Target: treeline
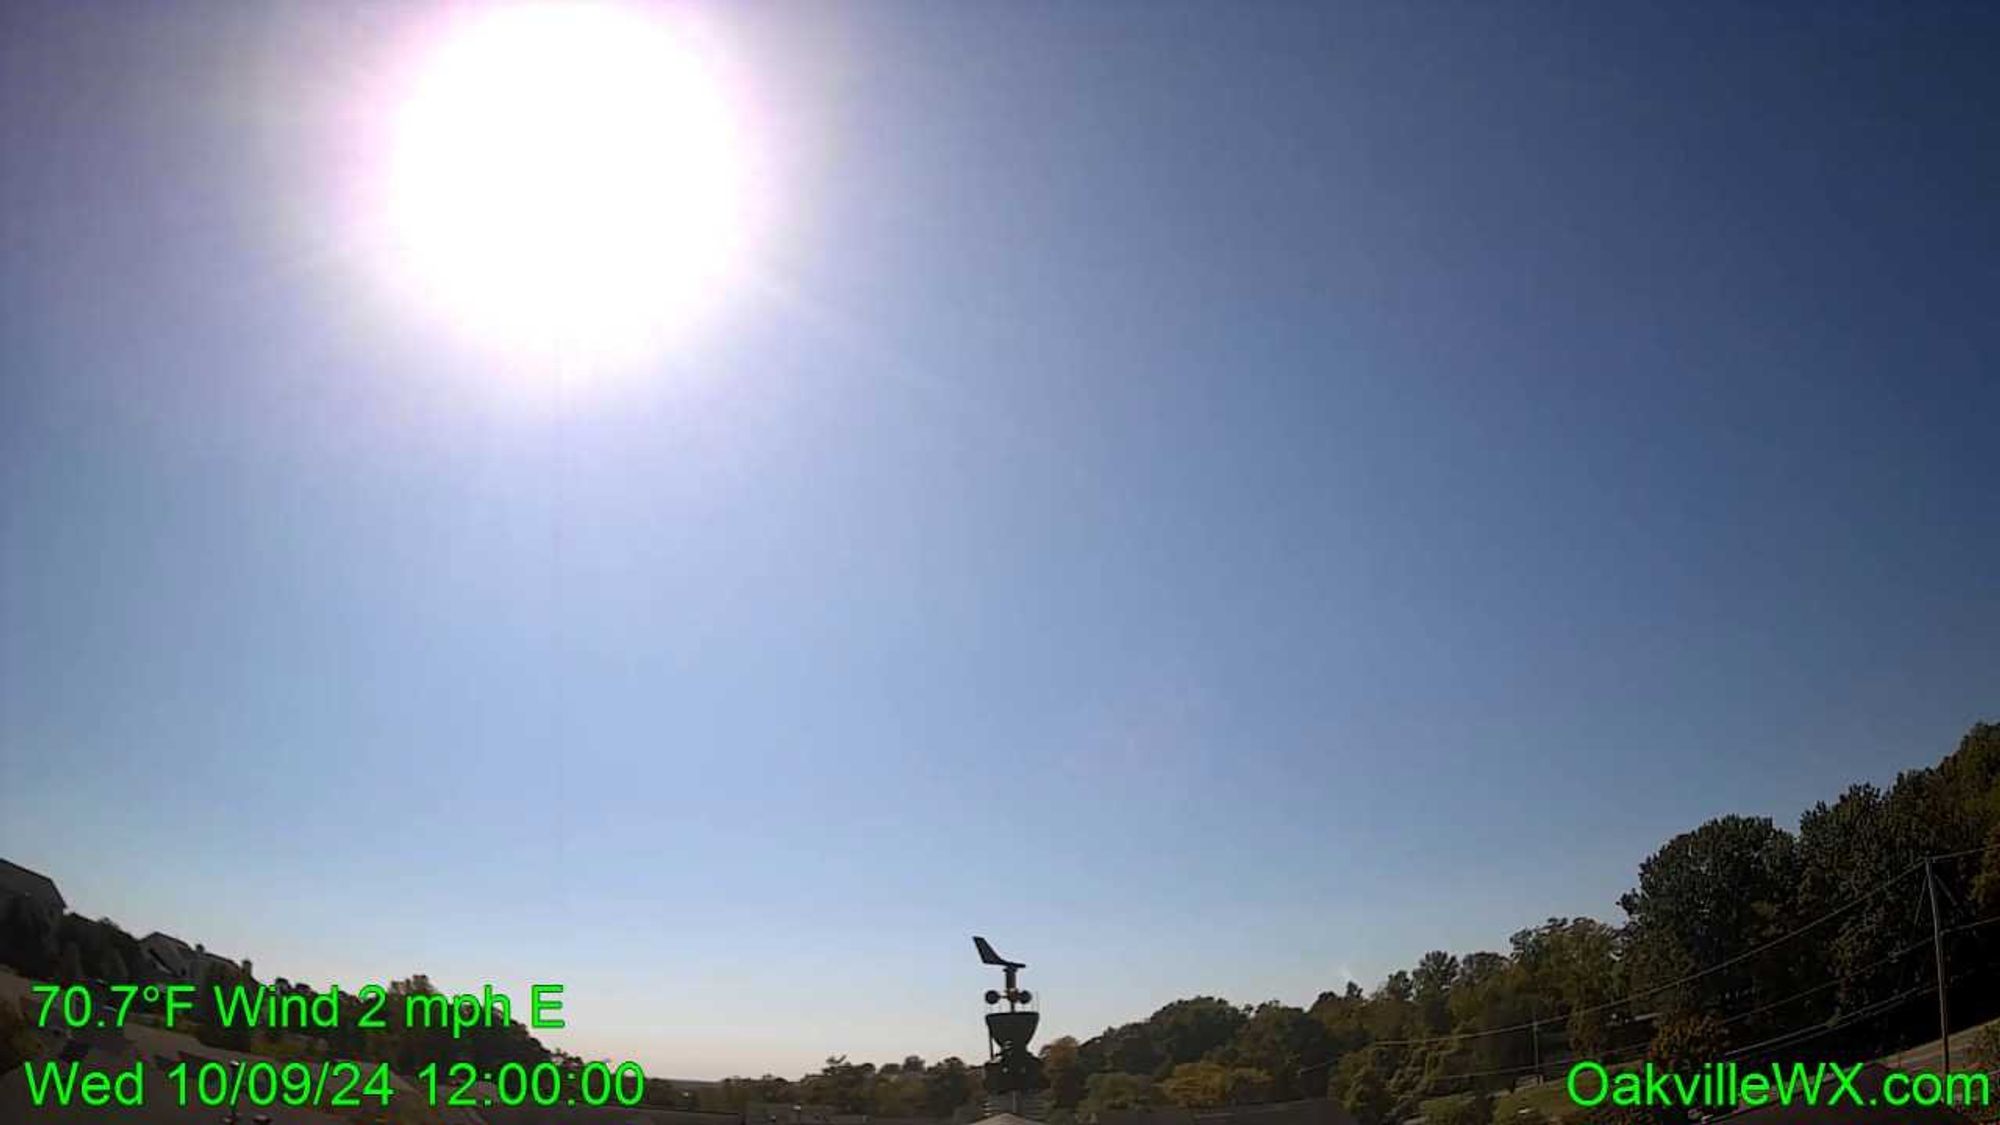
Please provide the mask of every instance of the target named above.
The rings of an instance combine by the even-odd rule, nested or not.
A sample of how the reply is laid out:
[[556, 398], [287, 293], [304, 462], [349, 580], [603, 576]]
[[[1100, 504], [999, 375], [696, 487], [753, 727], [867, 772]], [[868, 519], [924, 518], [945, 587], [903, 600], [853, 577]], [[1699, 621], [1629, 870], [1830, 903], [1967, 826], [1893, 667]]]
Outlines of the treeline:
[[[1680, 1069], [1719, 1059], [1868, 1058], [1936, 1036], [1934, 915], [1955, 1027], [1993, 1017], [2000, 992], [2000, 812], [2000, 725], [1977, 724], [1938, 766], [1902, 773], [1887, 790], [1863, 784], [1808, 809], [1792, 831], [1763, 818], [1724, 816], [1671, 839], [1642, 863], [1618, 923], [1559, 917], [1512, 935], [1504, 950], [1429, 952], [1370, 991], [1350, 982], [1298, 1007], [1275, 1000], [1248, 1006], [1205, 995], [1171, 1002], [1142, 1020], [1048, 1043], [1041, 1052], [1056, 1117], [1089, 1119], [1106, 1111], [1170, 1104], [1196, 1108], [1330, 1095], [1366, 1125], [1402, 1120], [1429, 1105], [1433, 1125], [1488, 1125], [1495, 1095], [1585, 1057], [1616, 1065], [1651, 1059]], [[881, 1117], [967, 1117], [982, 1095], [982, 1068], [952, 1057], [933, 1064], [915, 1056], [879, 1065], [833, 1058], [818, 1072], [793, 1081], [768, 1075], [676, 1091], [666, 1082], [651, 1083], [651, 1101], [738, 1113], [754, 1103], [804, 1104]], [[0, 918], [0, 959], [44, 980], [152, 983], [138, 944], [112, 922], [69, 915], [52, 924], [18, 902]], [[359, 1032], [349, 1029], [305, 1048], [388, 1062], [405, 1071], [428, 1061], [528, 1061], [554, 1057], [519, 1026], [481, 1029], [456, 1040], [425, 1027]], [[244, 1033], [207, 1024], [198, 1033], [221, 1046], [252, 1047]], [[278, 1052], [301, 1047], [276, 1040], [252, 1048]], [[421, 975], [396, 987], [429, 990]]]
[[[1936, 894], [1956, 1026], [1993, 1016], [2000, 913], [2000, 725], [1980, 724], [1938, 766], [1902, 773], [1887, 790], [1861, 784], [1806, 811], [1793, 831], [1764, 818], [1722, 816], [1668, 841], [1641, 865], [1619, 923], [1559, 917], [1512, 935], [1505, 948], [1457, 954], [1432, 950], [1370, 991], [1350, 982], [1299, 1007], [1277, 1001], [1243, 1006], [1207, 995], [1174, 1001], [1148, 1016], [1084, 1039], [1059, 1037], [1040, 1051], [1058, 1117], [1167, 1104], [1199, 1108], [1331, 1095], [1366, 1125], [1412, 1117], [1430, 1101], [1434, 1125], [1486, 1125], [1495, 1096], [1539, 1075], [1558, 1077], [1574, 1058], [1694, 1066], [1716, 1059], [1872, 1057], [1937, 1035], [1929, 894]], [[912, 1101], [930, 1075], [912, 1081], [907, 1064], [876, 1067], [839, 1060], [799, 1082], [736, 1079], [701, 1095], [706, 1108], [734, 1109], [745, 1101], [808, 1101], [892, 1117], [916, 1103], [935, 1116], [955, 1087]]]
[[809, 1106], [842, 1114], [860, 1114], [889, 1118], [930, 1118], [969, 1117], [984, 1093], [983, 1069], [954, 1056], [930, 1063], [914, 1054], [897, 1063], [852, 1063], [844, 1056], [829, 1058], [821, 1070], [793, 1081], [769, 1074], [756, 1078], [732, 1078], [681, 1094], [691, 1095], [693, 1106], [704, 1110], [740, 1113], [758, 1104]]

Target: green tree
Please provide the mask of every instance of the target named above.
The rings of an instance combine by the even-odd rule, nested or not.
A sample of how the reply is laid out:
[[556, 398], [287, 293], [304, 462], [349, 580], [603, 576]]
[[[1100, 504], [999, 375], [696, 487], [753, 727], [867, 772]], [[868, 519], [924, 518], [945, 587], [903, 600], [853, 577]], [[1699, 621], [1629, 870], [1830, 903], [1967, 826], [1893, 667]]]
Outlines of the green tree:
[[1516, 958], [1487, 951], [1468, 954], [1460, 963], [1459, 976], [1451, 991], [1452, 1031], [1465, 1037], [1443, 1045], [1452, 1050], [1420, 1060], [1420, 1069], [1412, 1075], [1398, 1070], [1399, 1078], [1391, 1088], [1409, 1087], [1421, 1090], [1425, 1084], [1442, 1082], [1451, 1089], [1463, 1089], [1464, 1083], [1455, 1077], [1471, 1073], [1511, 1072], [1530, 1063], [1534, 1050], [1532, 1026], [1514, 1031], [1542, 1016], [1555, 1017], [1555, 1001], [1536, 992], [1533, 976]]
[[1333, 1039], [1324, 1023], [1303, 1010], [1271, 1000], [1257, 1007], [1229, 1044], [1212, 1053], [1210, 1057], [1233, 1066], [1253, 1069], [1265, 1073], [1271, 1087], [1270, 1097], [1287, 1100], [1318, 1093], [1326, 1087], [1325, 1070], [1334, 1057]]
[[[1337, 1059], [1359, 1049], [1369, 1041], [1367, 998], [1358, 982], [1350, 980], [1340, 992], [1329, 991], [1321, 993], [1307, 1012], [1326, 1029], [1330, 1057]], [[1330, 1086], [1334, 1076], [1328, 1074], [1327, 1082]]]
[[1724, 1025], [1713, 1016], [1703, 1014], [1677, 1016], [1660, 1023], [1648, 1051], [1648, 1060], [1661, 1070], [1692, 1074], [1704, 1065], [1720, 1059], [1729, 1045]]
[[1170, 1103], [1186, 1108], [1211, 1108], [1229, 1104], [1228, 1068], [1210, 1061], [1178, 1064], [1169, 1077], [1160, 1083], [1160, 1091]]
[[[1638, 887], [1620, 899], [1630, 919], [1632, 950], [1642, 985], [1664, 982], [1739, 956], [1783, 932], [1795, 919], [1794, 903], [1801, 870], [1795, 838], [1766, 819], [1727, 815], [1674, 838], [1641, 864]], [[1723, 972], [1710, 973], [1664, 995], [1663, 1004], [1670, 1012], [1720, 1009], [1725, 998], [1751, 996], [1754, 1002], [1784, 995], [1798, 969], [1796, 950], [1778, 950], [1740, 962]]]
[[1445, 951], [1433, 950], [1423, 956], [1411, 975], [1412, 997], [1415, 1004], [1418, 1024], [1426, 1035], [1438, 1035], [1448, 1031], [1450, 1022], [1449, 992], [1459, 972], [1459, 960]]
[[1171, 1065], [1197, 1061], [1230, 1041], [1245, 1024], [1247, 1017], [1243, 1010], [1219, 998], [1202, 996], [1172, 1002], [1157, 1010], [1148, 1020], [1146, 1026], [1163, 1064]]
[[1152, 1079], [1146, 1075], [1114, 1071], [1094, 1074], [1087, 1079], [1085, 1096], [1078, 1108], [1078, 1115], [1087, 1120], [1107, 1111], [1147, 1108], [1163, 1104], [1163, 1095]]
[[[1845, 905], [1921, 862], [1923, 843], [1898, 809], [1892, 809], [1891, 795], [1872, 785], [1853, 785], [1831, 804], [1821, 801], [1801, 816], [1799, 830], [1800, 875], [1798, 893], [1801, 914], [1816, 917], [1843, 907], [1839, 925], [1820, 928], [1786, 951], [1814, 963], [1820, 975], [1837, 980], [1835, 1000], [1848, 1010], [1887, 998], [1919, 983], [1913, 975], [1923, 964], [1915, 958], [1894, 959], [1894, 954], [1928, 936], [1928, 920], [1910, 912], [1905, 895], [1877, 895], [1849, 908]], [[1899, 780], [1905, 806], [1911, 801], [1916, 787]], [[1907, 884], [1911, 893], [1921, 893], [1921, 883], [1913, 879]], [[1796, 1020], [1797, 1012], [1776, 1013], [1786, 1020]]]
[[923, 1103], [926, 1115], [933, 1117], [946, 1117], [971, 1100], [973, 1088], [972, 1077], [964, 1061], [954, 1056], [944, 1059], [927, 1069], [924, 1076]]
[[815, 1103], [830, 1105], [844, 1113], [861, 1113], [867, 1110], [869, 1087], [874, 1075], [874, 1065], [850, 1063], [844, 1055], [827, 1058], [820, 1072], [805, 1077], [800, 1083], [807, 1099]]
[[1388, 1088], [1381, 1057], [1377, 1051], [1369, 1048], [1344, 1058], [1341, 1065], [1341, 1104], [1360, 1125], [1381, 1125], [1389, 1119], [1394, 1104]]
[[1518, 986], [1524, 999], [1516, 1021], [1540, 1021], [1551, 1030], [1566, 1027], [1568, 1047], [1580, 1054], [1599, 1054], [1608, 1047], [1609, 1023], [1605, 1006], [1626, 992], [1621, 980], [1620, 935], [1613, 927], [1589, 918], [1552, 918], [1539, 927], [1517, 932], [1511, 939], [1513, 967], [1519, 975]]
[[1259, 1068], [1226, 1065], [1211, 1061], [1179, 1064], [1158, 1089], [1168, 1102], [1185, 1108], [1196, 1109], [1262, 1103], [1270, 1100], [1272, 1085], [1271, 1075]]
[[1367, 1027], [1372, 1039], [1399, 1039], [1420, 1037], [1422, 1033], [1414, 1003], [1414, 984], [1409, 972], [1398, 970], [1390, 975], [1370, 997], [1366, 1007]]
[[1273, 1076], [1265, 1070], [1254, 1067], [1235, 1066], [1228, 1069], [1225, 1082], [1226, 1096], [1230, 1105], [1260, 1104], [1273, 1100]]
[[1086, 1092], [1087, 1073], [1083, 1069], [1078, 1041], [1072, 1036], [1062, 1036], [1045, 1045], [1040, 1052], [1052, 1104], [1056, 1108], [1074, 1108], [1080, 1104]]
[[1393, 1117], [1400, 1119], [1419, 1112], [1422, 1102], [1444, 1095], [1464, 1092], [1471, 1087], [1466, 1075], [1475, 1071], [1467, 1040], [1443, 1040], [1414, 1045], [1403, 1052], [1399, 1063], [1388, 1082], [1388, 1091], [1394, 1103]]
[[1150, 1028], [1144, 1023], [1130, 1023], [1108, 1030], [1094, 1042], [1103, 1060], [1101, 1069], [1116, 1072], [1151, 1075], [1160, 1069], [1164, 1060]]
[[921, 1070], [905, 1070], [902, 1063], [889, 1063], [879, 1069], [868, 1089], [868, 1102], [866, 1112], [874, 1116], [891, 1117], [921, 1116], [923, 1111], [924, 1088]]

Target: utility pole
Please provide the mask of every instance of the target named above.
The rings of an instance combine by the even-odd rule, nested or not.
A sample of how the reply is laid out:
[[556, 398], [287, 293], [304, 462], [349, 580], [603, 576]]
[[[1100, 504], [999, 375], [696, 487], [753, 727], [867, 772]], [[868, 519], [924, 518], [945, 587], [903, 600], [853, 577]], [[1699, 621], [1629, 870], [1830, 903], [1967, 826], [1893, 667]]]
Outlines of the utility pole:
[[[1533, 1072], [1535, 1081], [1538, 1085], [1543, 1079], [1541, 1064], [1541, 1059], [1538, 1014], [1531, 1018], [1531, 1036], [1533, 1048]], [[1531, 1007], [1531, 1012], [1536, 1011], [1536, 1007]]]
[[1932, 869], [1932, 860], [1927, 855], [1925, 862], [1926, 889], [1930, 902], [1930, 910], [1933, 927], [1933, 940], [1938, 1000], [1938, 1011], [1942, 1054], [1941, 1071], [1946, 1074], [1950, 1074], [1950, 1059], [1949, 1026], [1944, 952], [1942, 945], [1937, 885]]

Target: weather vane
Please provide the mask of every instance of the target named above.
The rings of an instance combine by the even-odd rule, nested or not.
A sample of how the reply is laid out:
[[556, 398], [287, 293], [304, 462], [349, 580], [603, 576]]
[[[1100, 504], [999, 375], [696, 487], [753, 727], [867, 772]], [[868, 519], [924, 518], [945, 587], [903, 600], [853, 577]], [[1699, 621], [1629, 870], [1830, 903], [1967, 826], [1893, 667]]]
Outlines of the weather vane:
[[1004, 986], [1001, 990], [988, 990], [983, 997], [989, 1006], [1005, 1001], [1007, 1006], [1005, 1011], [989, 1011], [985, 1017], [989, 1040], [989, 1060], [985, 1067], [986, 1087], [989, 1093], [1008, 1095], [1010, 1111], [1021, 1113], [1022, 1097], [1041, 1089], [1043, 1084], [1043, 1063], [1027, 1049], [1038, 1025], [1040, 1012], [1021, 1007], [1033, 1003], [1033, 994], [1017, 985], [1017, 975], [1027, 964], [1000, 957], [984, 937], [974, 936], [973, 940], [982, 962], [1002, 969]]

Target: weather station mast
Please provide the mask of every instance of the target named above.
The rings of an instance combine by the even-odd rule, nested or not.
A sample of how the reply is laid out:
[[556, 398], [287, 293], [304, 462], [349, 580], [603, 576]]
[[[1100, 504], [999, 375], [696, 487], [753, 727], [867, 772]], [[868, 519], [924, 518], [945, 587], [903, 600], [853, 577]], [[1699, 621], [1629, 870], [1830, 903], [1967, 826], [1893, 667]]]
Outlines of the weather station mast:
[[1036, 1093], [1045, 1087], [1042, 1061], [1027, 1049], [1039, 1023], [1039, 1012], [1028, 1006], [1034, 1003], [1033, 993], [1018, 987], [1017, 975], [1027, 964], [1002, 958], [982, 936], [972, 937], [982, 963], [999, 968], [1003, 974], [1003, 989], [986, 991], [983, 998], [990, 1009], [1005, 1001], [1005, 1010], [990, 1010], [984, 1015], [989, 1041], [989, 1059], [984, 1068], [988, 1113], [1004, 1111], [1018, 1115], [1041, 1116]]

